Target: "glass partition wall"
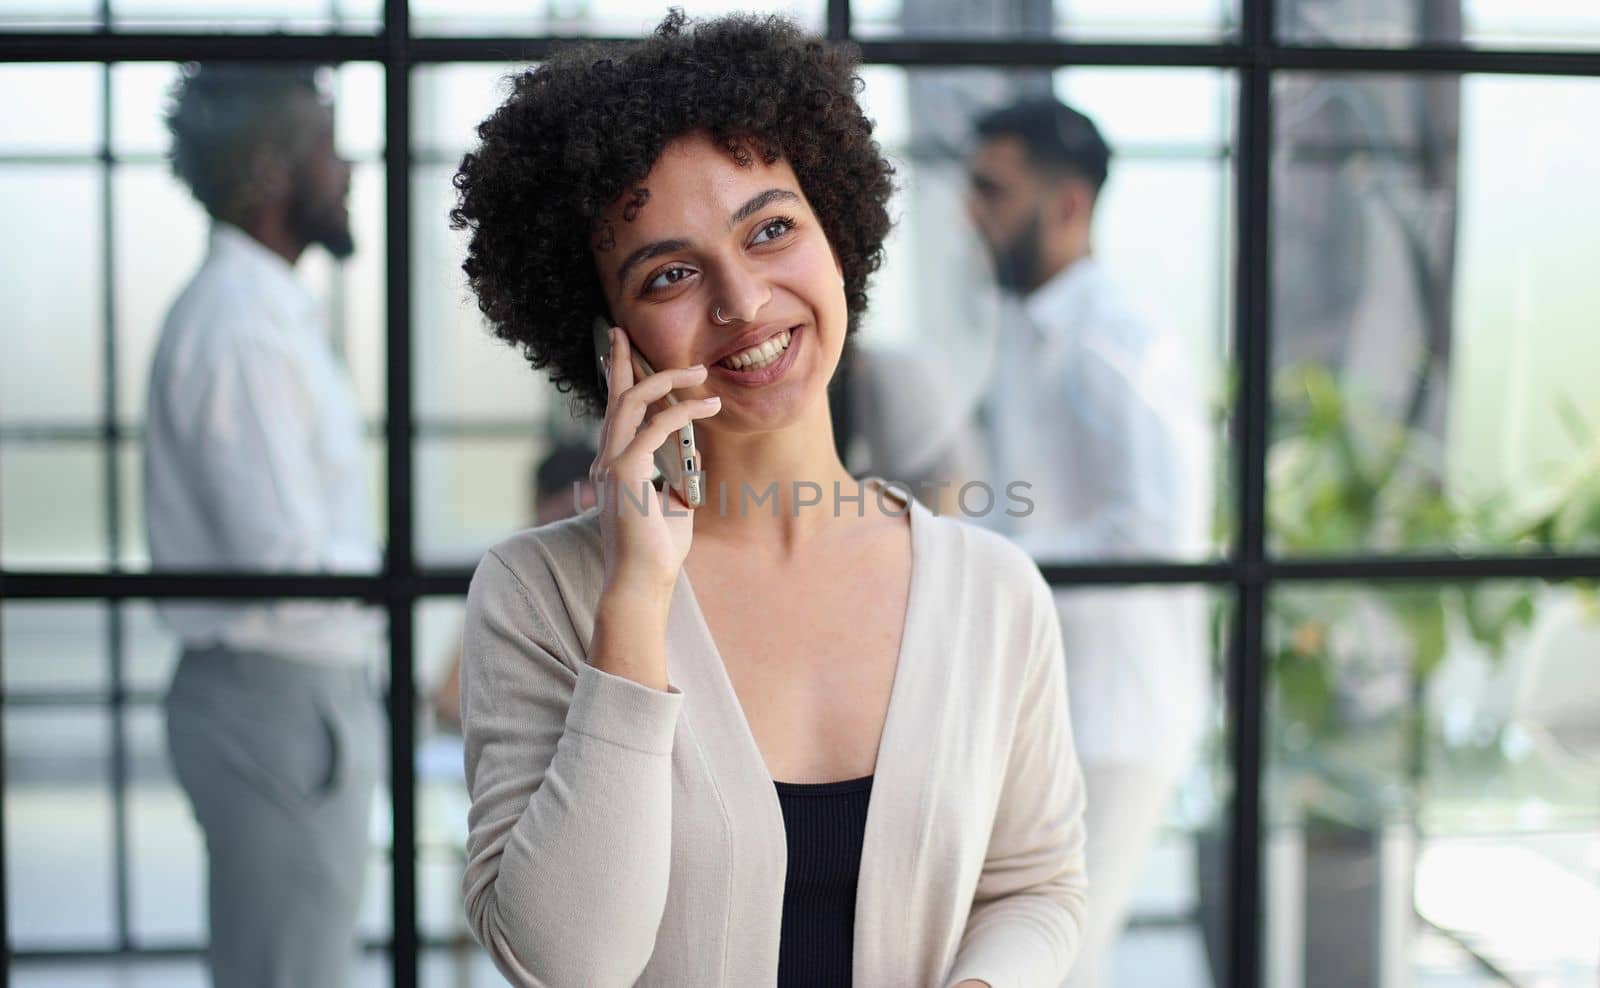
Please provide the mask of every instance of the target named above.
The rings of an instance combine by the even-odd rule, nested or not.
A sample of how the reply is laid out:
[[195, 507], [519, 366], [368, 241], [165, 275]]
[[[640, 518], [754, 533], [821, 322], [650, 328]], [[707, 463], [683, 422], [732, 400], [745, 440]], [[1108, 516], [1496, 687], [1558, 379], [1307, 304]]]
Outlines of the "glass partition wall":
[[[1093, 117], [1115, 153], [1094, 225], [1098, 263], [1177, 345], [1211, 459], [1200, 479], [1213, 522], [1190, 548], [1128, 556], [1036, 554], [1065, 612], [1161, 614], [1181, 600], [1206, 617], [1175, 636], [1206, 664], [1204, 717], [1107, 967], [1109, 983], [1220, 986], [1595, 984], [1600, 913], [1600, 376], [1600, 246], [1591, 120], [1600, 101], [1600, 13], [1568, 0], [993, 0], [800, 0], [764, 7], [864, 50], [862, 99], [899, 174], [895, 221], [861, 346], [937, 376], [957, 417], [974, 412], [1005, 309], [962, 211], [973, 118], [1012, 96], [1051, 93]], [[501, 981], [467, 933], [459, 897], [467, 820], [460, 743], [438, 694], [455, 656], [470, 567], [489, 544], [532, 521], [531, 470], [556, 445], [585, 434], [561, 398], [486, 333], [462, 282], [460, 236], [447, 228], [451, 174], [510, 73], [573, 37], [639, 37], [666, 9], [634, 0], [198, 2], [194, 0], [0, 0], [0, 298], [0, 686], [5, 972], [8, 985], [204, 984], [204, 845], [166, 757], [161, 702], [178, 650], [158, 611], [184, 602], [345, 603], [383, 629], [387, 772], [371, 821], [359, 985], [491, 985]], [[381, 568], [341, 576], [152, 572], [139, 503], [146, 373], [163, 313], [205, 250], [205, 218], [167, 168], [162, 114], [171, 84], [186, 61], [328, 63], [340, 153], [352, 163], [350, 214], [357, 251], [343, 264], [310, 254], [301, 269], [352, 377], [364, 431]], [[682, 4], [692, 17], [751, 7], [719, 1]]]

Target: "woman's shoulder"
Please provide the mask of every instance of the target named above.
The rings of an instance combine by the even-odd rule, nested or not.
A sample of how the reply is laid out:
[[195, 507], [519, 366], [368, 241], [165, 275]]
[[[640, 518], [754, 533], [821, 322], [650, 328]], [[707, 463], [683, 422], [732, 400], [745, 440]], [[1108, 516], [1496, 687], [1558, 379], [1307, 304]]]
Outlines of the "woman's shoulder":
[[531, 599], [583, 597], [586, 588], [598, 588], [603, 577], [603, 561], [597, 512], [592, 509], [586, 513], [517, 532], [492, 546], [480, 562], [473, 578], [473, 584], [505, 590], [514, 586]]
[[500, 541], [486, 553], [476, 569], [468, 592], [462, 658], [465, 678], [468, 669], [523, 670], [540, 655], [551, 657], [576, 672], [583, 659], [604, 569], [597, 520], [592, 513], [521, 531]]
[[975, 704], [984, 696], [997, 705], [1014, 694], [1015, 684], [1028, 681], [1039, 663], [1048, 655], [1049, 628], [1058, 621], [1050, 588], [1030, 554], [1008, 538], [960, 516], [934, 515], [930, 511], [923, 517], [929, 560], [918, 572], [933, 583], [919, 612], [930, 625], [936, 626], [943, 651], [940, 669], [953, 682], [960, 682]]
[[928, 571], [951, 580], [959, 580], [968, 591], [963, 597], [974, 605], [992, 608], [1001, 613], [1029, 612], [1053, 612], [1051, 590], [1034, 559], [1020, 546], [1003, 535], [957, 516], [936, 514], [923, 506], [918, 509], [930, 535], [925, 542], [934, 558]]
[[1006, 536], [960, 516], [936, 513], [919, 505], [919, 511], [932, 534], [928, 541], [938, 555], [950, 557], [978, 576], [1012, 590], [1038, 585], [1047, 587], [1037, 564], [1027, 551]]

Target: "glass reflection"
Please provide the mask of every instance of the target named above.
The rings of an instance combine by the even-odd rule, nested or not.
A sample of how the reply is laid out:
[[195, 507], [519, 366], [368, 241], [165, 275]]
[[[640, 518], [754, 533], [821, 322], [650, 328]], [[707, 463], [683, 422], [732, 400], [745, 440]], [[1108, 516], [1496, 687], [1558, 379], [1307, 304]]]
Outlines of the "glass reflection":
[[[421, 978], [423, 984], [494, 984], [500, 981], [487, 954], [470, 937], [462, 905], [461, 889], [466, 859], [468, 798], [463, 771], [460, 681], [463, 599], [427, 599], [416, 607], [417, 751], [416, 772], [418, 917], [424, 939], [453, 943], [422, 963]], [[592, 446], [581, 442], [556, 443], [525, 475], [525, 500], [519, 507], [521, 524], [546, 524], [593, 505], [595, 493], [587, 473], [596, 453]], [[506, 488], [516, 489], [516, 483], [507, 480]]]
[[[546, 35], [555, 36], [625, 37], [645, 35], [652, 31], [665, 11], [665, 5], [644, 0], [555, 0], [533, 5], [519, 0], [411, 0], [409, 7], [414, 34], [510, 36]], [[759, 6], [759, 12], [783, 15], [820, 34], [824, 21], [825, 0], [777, 0]], [[708, 18], [728, 13], [754, 10], [756, 5], [730, 0], [686, 0], [676, 4], [692, 18]]]
[[1590, 47], [1600, 41], [1600, 10], [1582, 0], [1391, 0], [1378, 4], [1355, 0], [1283, 0], [1278, 5], [1277, 34], [1282, 40], [1294, 44], [1381, 47], [1446, 46], [1487, 46], [1517, 48]]
[[[950, 514], [970, 508], [1047, 560], [1207, 557], [1226, 536], [1213, 519], [1223, 421], [1230, 80], [1221, 73], [1190, 70], [1077, 70], [1040, 74], [876, 69], [865, 73], [865, 101], [900, 175], [902, 207], [873, 291], [886, 301], [869, 311], [857, 351], [842, 373], [844, 447], [852, 469], [905, 479]], [[975, 132], [976, 122], [1028, 92], [1088, 121], [1108, 153], [1107, 178], [1081, 185], [1073, 218], [1055, 224], [1043, 190], [1073, 185], [1059, 168], [1036, 166], [1018, 151], [1023, 139], [987, 140]], [[996, 283], [996, 254], [1009, 264], [1026, 254], [1038, 272], [1059, 276], [1055, 286]], [[1033, 484], [1038, 509], [1026, 519], [1006, 519], [1006, 485], [1014, 480]], [[1018, 334], [1049, 309], [1062, 331], [1018, 351]], [[986, 510], [987, 492], [959, 504], [962, 485], [985, 480], [998, 508]], [[1012, 157], [983, 163], [987, 173], [1010, 164], [1010, 173], [974, 175], [977, 157], [1007, 151]], [[1081, 380], [1094, 366], [1108, 370], [1095, 388]], [[1096, 301], [1066, 282], [1093, 283]], [[1156, 524], [1125, 523], [1135, 515], [1160, 518]]]
[[382, 22], [383, 0], [234, 0], [222, 5], [210, 0], [8, 0], [0, 6], [0, 31], [80, 31], [107, 29], [131, 32], [154, 31], [279, 32], [374, 32]]
[[412, 248], [413, 361], [428, 370], [415, 381], [414, 402], [418, 424], [416, 486], [418, 556], [427, 566], [473, 565], [489, 546], [531, 520], [525, 481], [548, 450], [582, 436], [593, 424], [572, 421], [566, 399], [518, 360], [508, 360], [503, 345], [492, 336], [471, 298], [461, 267], [465, 252], [465, 232], [450, 230], [447, 214], [456, 201], [451, 179], [464, 153], [476, 145], [475, 127], [503, 100], [510, 74], [527, 68], [508, 64], [445, 64], [417, 69], [413, 89], [413, 212], [426, 220], [416, 224]]
[[[286, 700], [290, 687], [269, 682], [271, 668], [253, 670], [247, 686], [259, 687], [244, 701], [208, 700], [204, 707], [166, 695], [185, 648], [148, 600], [111, 604], [7, 603], [0, 615], [0, 658], [7, 672], [5, 698], [8, 947], [17, 952], [132, 950], [173, 954], [170, 968], [147, 954], [131, 965], [126, 956], [13, 963], [14, 983], [62, 985], [69, 969], [86, 984], [211, 984], [206, 955], [216, 930], [207, 871], [239, 864], [220, 860], [215, 843], [207, 850], [217, 814], [234, 816], [237, 830], [255, 829], [251, 857], [284, 872], [279, 884], [301, 903], [319, 897], [332, 878], [295, 870], [312, 849], [282, 846], [297, 833], [284, 821], [298, 811], [333, 815], [339, 805], [332, 788], [365, 772], [362, 761], [375, 759], [382, 775], [383, 744], [362, 751], [340, 713], [322, 707], [303, 718]], [[363, 891], [355, 932], [369, 949], [390, 936], [389, 804], [380, 789], [360, 819], [349, 865]], [[267, 795], [252, 798], [221, 782], [192, 795], [197, 761], [223, 766], [254, 781]], [[170, 734], [191, 730], [199, 715], [231, 721], [207, 735], [215, 751], [200, 759]], [[277, 944], [284, 956], [261, 957], [262, 971], [280, 970], [301, 946]], [[294, 732], [292, 744], [243, 743], [265, 732]], [[366, 984], [370, 965], [363, 962], [341, 986]], [[312, 602], [282, 601], [282, 609], [313, 608]], [[227, 908], [250, 908], [254, 890]], [[330, 756], [338, 763], [316, 787]], [[382, 629], [377, 614], [367, 612], [373, 627]]]
[[1600, 693], [1594, 659], [1600, 644], [1600, 609], [1593, 586], [1493, 580], [1479, 584], [1389, 587], [1358, 584], [1297, 587], [1272, 594], [1267, 641], [1270, 687], [1267, 726], [1265, 983], [1315, 987], [1356, 984], [1469, 983], [1487, 966], [1515, 984], [1586, 984], [1600, 975], [1592, 936], [1600, 916]]
[[[12, 65], [0, 72], [0, 89], [11, 95], [51, 92], [51, 100], [7, 99], [0, 148], [0, 192], [19, 228], [32, 231], [0, 248], [14, 329], [0, 345], [0, 497], [0, 562], [13, 569], [144, 569], [149, 565], [140, 492], [148, 378], [159, 331], [167, 311], [205, 258], [207, 218], [172, 172], [165, 112], [181, 67], [164, 63], [125, 63], [109, 65]], [[339, 264], [324, 252], [309, 252], [296, 267], [325, 317], [329, 340], [350, 371], [365, 432], [374, 436], [384, 414], [384, 251], [370, 248]], [[383, 241], [382, 68], [350, 63], [323, 80], [345, 109], [336, 120], [336, 143], [352, 162], [348, 213], [356, 240], [375, 249]], [[368, 484], [368, 515], [376, 529], [381, 487]]]
[[[1058, 589], [1055, 600], [1062, 616], [1074, 734], [1088, 792], [1087, 854], [1096, 907], [1087, 924], [1082, 951], [1067, 986], [1152, 985], [1217, 988], [1230, 983], [1219, 973], [1225, 956], [1227, 816], [1232, 790], [1220, 687], [1230, 597], [1199, 587]], [[1137, 619], [1164, 621], [1175, 614], [1189, 617], [1189, 624], [1167, 624], [1162, 634], [1133, 640], [1128, 629]], [[1160, 654], [1163, 679], [1157, 679], [1129, 659], [1142, 647]]]
[[1056, 37], [1086, 41], [1214, 40], [1234, 33], [1237, 4], [1229, 0], [1000, 0], [979, 4], [948, 0], [856, 0], [851, 4], [852, 32], [869, 37], [891, 34], [922, 38], [1022, 38]]
[[[1221, 348], [1222, 212], [1221, 159], [1228, 140], [1223, 79], [1215, 74], [1142, 72], [996, 76], [973, 72], [881, 73], [867, 84], [887, 145], [906, 164], [906, 207], [879, 290], [902, 304], [876, 308], [848, 371], [849, 418], [857, 467], [917, 483], [941, 510], [999, 530], [1044, 561], [1202, 558], [1212, 550], [1216, 365]], [[1198, 589], [1075, 590], [1058, 594], [1077, 747], [1090, 793], [1089, 862], [1097, 903], [1071, 985], [1123, 983], [1117, 945], [1159, 841], [1164, 813], [1201, 749], [1211, 674], [1206, 595]], [[1176, 93], [1209, 113], [1172, 113], [1128, 98], [1121, 89]], [[1176, 175], [1192, 167], [1199, 207], [1168, 209]], [[1189, 976], [1201, 984], [1210, 977], [1199, 931], [1191, 930]], [[1175, 324], [1153, 315], [1184, 290], [1211, 303], [1182, 305]], [[1105, 109], [1106, 127], [1059, 97], [1074, 92]], [[1162, 175], [1113, 204], [1101, 191]], [[1208, 843], [1203, 866], [1220, 875], [1220, 846]], [[1105, 135], [1113, 131], [1125, 136], [1126, 166]], [[1164, 251], [1178, 262], [1167, 268], [1150, 263]], [[1103, 253], [1100, 230], [1119, 231]], [[1098, 218], [1108, 203], [1121, 209], [1103, 223]]]
[[1277, 77], [1273, 199], [1274, 440], [1269, 459], [1269, 522], [1275, 549], [1286, 554], [1332, 554], [1362, 550], [1462, 551], [1579, 549], [1600, 544], [1600, 396], [1590, 384], [1600, 372], [1600, 345], [1588, 327], [1600, 290], [1591, 273], [1600, 263], [1593, 232], [1600, 210], [1577, 163], [1587, 155], [1587, 139], [1561, 122], [1600, 95], [1594, 81], [1440, 76], [1317, 75], [1295, 73]]
[[[151, 364], [143, 467], [145, 524], [154, 569], [360, 572], [378, 567], [360, 413], [347, 370], [334, 354], [319, 304], [296, 277], [295, 264], [314, 245], [340, 260], [355, 252], [348, 206], [352, 167], [336, 152], [333, 105], [316, 70], [300, 66], [187, 66], [167, 109], [173, 171], [211, 217], [208, 251], [167, 312]], [[350, 977], [359, 912], [369, 879], [365, 847], [386, 737], [372, 678], [381, 642], [373, 616], [348, 603], [164, 604], [159, 613], [181, 643], [181, 655], [164, 702], [166, 737], [175, 773], [205, 837], [210, 968], [217, 984], [286, 983], [337, 988]]]
[[5, 766], [6, 893], [8, 904], [8, 949], [104, 949], [117, 943], [115, 831], [111, 775], [111, 716], [105, 711], [76, 705], [24, 707], [8, 703], [4, 722]]

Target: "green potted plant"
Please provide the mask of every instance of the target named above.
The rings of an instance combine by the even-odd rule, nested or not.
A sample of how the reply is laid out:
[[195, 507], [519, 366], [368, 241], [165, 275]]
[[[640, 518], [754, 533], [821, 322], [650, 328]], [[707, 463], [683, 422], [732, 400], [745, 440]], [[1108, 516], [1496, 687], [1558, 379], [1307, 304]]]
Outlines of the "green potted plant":
[[[1304, 923], [1318, 935], [1306, 941], [1306, 987], [1376, 982], [1383, 959], [1379, 955], [1380, 871], [1394, 875], [1395, 861], [1381, 862], [1383, 835], [1408, 832], [1420, 816], [1419, 795], [1430, 758], [1471, 764], [1481, 778], [1499, 769], [1500, 733], [1447, 742], [1426, 701], [1432, 679], [1445, 659], [1453, 628], [1470, 636], [1492, 662], [1502, 662], [1513, 632], [1534, 622], [1538, 586], [1524, 582], [1478, 581], [1455, 584], [1339, 584], [1277, 590], [1269, 604], [1265, 641], [1269, 704], [1265, 809], [1268, 828], [1292, 828], [1304, 844]], [[1335, 556], [1356, 549], [1391, 552], [1426, 545], [1468, 554], [1486, 545], [1540, 549], [1577, 544], [1600, 530], [1600, 443], [1570, 407], [1567, 422], [1586, 453], [1518, 493], [1469, 503], [1447, 496], [1434, 438], [1368, 411], [1321, 366], [1301, 366], [1285, 371], [1275, 384], [1275, 420], [1281, 437], [1269, 448], [1268, 518], [1274, 553], [1289, 556]]]

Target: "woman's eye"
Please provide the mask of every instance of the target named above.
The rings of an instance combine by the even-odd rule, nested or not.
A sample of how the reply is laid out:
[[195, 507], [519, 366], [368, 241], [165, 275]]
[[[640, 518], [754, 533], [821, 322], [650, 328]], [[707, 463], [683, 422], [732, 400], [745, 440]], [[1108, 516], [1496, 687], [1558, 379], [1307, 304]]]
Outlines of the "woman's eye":
[[650, 291], [670, 287], [674, 285], [692, 273], [691, 269], [680, 267], [674, 267], [663, 271], [645, 285], [645, 290]]
[[778, 239], [792, 227], [792, 221], [781, 218], [777, 218], [764, 225], [758, 232], [756, 243], [762, 242], [760, 234], [776, 231], [767, 241]]

